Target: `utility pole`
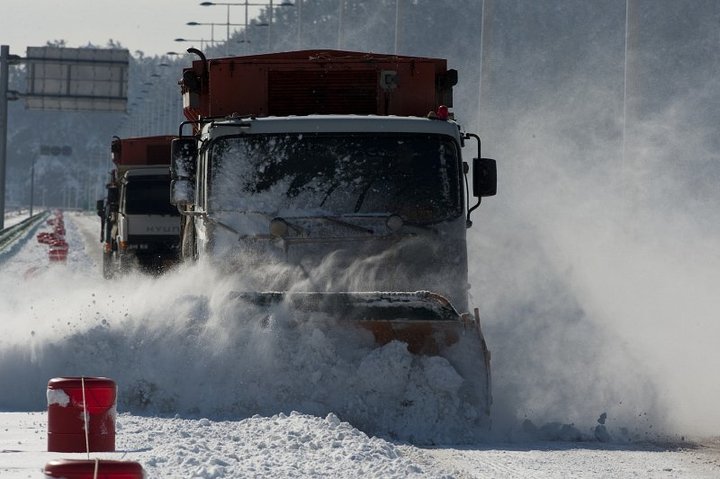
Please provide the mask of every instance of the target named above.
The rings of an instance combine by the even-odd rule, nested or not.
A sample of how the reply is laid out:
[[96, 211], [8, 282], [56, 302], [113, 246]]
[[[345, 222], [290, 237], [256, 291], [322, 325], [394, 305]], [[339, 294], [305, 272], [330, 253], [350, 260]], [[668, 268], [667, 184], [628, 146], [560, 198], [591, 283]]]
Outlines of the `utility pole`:
[[400, 14], [400, 0], [395, 0], [395, 24], [394, 47], [394, 54], [397, 55], [398, 51], [399, 36]]
[[639, 9], [636, 2], [632, 0], [626, 0], [625, 33], [624, 70], [623, 86], [622, 141], [622, 157], [623, 167], [627, 167], [628, 157], [630, 153], [628, 150], [628, 119], [633, 120], [637, 112], [637, 100], [632, 96], [638, 92], [635, 91], [636, 83], [635, 59], [637, 54], [638, 44], [639, 16]]
[[296, 0], [297, 10], [297, 48], [302, 49], [302, 0]]
[[8, 100], [17, 100], [17, 92], [13, 92], [13, 98], [9, 98], [9, 66], [22, 60], [19, 56], [10, 54], [8, 45], [1, 45], [0, 48], [0, 214], [0, 230], [4, 229], [5, 200], [6, 178], [7, 142], [8, 116], [7, 112], [8, 108]]
[[494, 0], [482, 0], [481, 9], [481, 29], [479, 55], [480, 55], [479, 63], [480, 67], [479, 81], [478, 110], [483, 108], [483, 101], [486, 95], [485, 94], [489, 87], [490, 80], [492, 73], [492, 27], [494, 15]]
[[8, 44], [0, 46], [0, 214], [0, 230], [4, 229], [5, 199], [6, 169], [7, 139], [7, 118], [8, 96], [8, 81], [10, 57]]
[[31, 217], [33, 216], [34, 198], [34, 184], [35, 170], [35, 166], [36, 160], [34, 154], [31, 169], [30, 192], [30, 197], [29, 216]]
[[342, 49], [343, 37], [343, 24], [344, 4], [344, 0], [339, 0], [338, 13], [338, 28], [337, 43], [337, 47], [339, 50]]

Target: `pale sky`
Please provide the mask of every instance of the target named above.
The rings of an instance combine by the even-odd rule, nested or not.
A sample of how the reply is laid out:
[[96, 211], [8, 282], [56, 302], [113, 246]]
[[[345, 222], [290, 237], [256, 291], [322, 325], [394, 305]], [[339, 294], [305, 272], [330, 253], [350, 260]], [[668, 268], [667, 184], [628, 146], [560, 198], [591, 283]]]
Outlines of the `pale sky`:
[[[182, 51], [191, 46], [200, 47], [199, 43], [174, 42], [177, 37], [195, 40], [210, 40], [212, 31], [216, 40], [225, 40], [228, 6], [200, 6], [201, 0], [0, 0], [0, 44], [9, 45], [11, 53], [24, 56], [27, 46], [44, 46], [47, 41], [65, 39], [68, 47], [81, 47], [91, 43], [104, 47], [109, 39], [116, 40], [132, 52], [140, 49], [147, 55], [164, 54], [169, 51]], [[230, 23], [245, 24], [243, 0], [218, 0], [219, 3], [237, 3], [241, 5], [230, 7]], [[189, 21], [220, 24], [216, 25], [186, 26]], [[250, 19], [254, 18], [260, 7], [250, 7]], [[266, 0], [251, 0], [251, 3], [270, 3]]]

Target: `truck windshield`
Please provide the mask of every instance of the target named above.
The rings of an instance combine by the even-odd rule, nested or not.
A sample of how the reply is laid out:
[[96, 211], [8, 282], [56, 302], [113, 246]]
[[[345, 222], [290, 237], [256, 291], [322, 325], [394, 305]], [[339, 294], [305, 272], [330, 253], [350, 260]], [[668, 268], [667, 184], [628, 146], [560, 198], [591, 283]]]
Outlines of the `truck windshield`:
[[165, 215], [180, 216], [176, 207], [170, 204], [170, 182], [169, 177], [156, 177], [152, 178], [130, 178], [125, 187], [125, 214], [148, 215]]
[[457, 217], [462, 213], [460, 161], [456, 143], [447, 136], [428, 134], [299, 134], [249, 135], [222, 138], [214, 141], [210, 152], [212, 164], [208, 206], [210, 211], [240, 211], [282, 216], [398, 214], [409, 222], [430, 223]]

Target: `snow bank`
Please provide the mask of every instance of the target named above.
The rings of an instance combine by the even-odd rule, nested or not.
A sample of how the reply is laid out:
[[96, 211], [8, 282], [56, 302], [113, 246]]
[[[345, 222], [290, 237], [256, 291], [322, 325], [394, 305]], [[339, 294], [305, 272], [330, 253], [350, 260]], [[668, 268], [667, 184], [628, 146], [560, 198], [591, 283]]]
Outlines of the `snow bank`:
[[[331, 414], [323, 418], [293, 412], [269, 417], [256, 416], [239, 421], [226, 421], [140, 418], [124, 415], [119, 416], [118, 448], [130, 451], [140, 450], [137, 457], [150, 477], [188, 477], [208, 479], [247, 477], [371, 477], [395, 478], [416, 477], [446, 477], [431, 467], [420, 464], [409, 458], [394, 444], [367, 435]], [[169, 437], [175, 438], [170, 442], [164, 439]]]

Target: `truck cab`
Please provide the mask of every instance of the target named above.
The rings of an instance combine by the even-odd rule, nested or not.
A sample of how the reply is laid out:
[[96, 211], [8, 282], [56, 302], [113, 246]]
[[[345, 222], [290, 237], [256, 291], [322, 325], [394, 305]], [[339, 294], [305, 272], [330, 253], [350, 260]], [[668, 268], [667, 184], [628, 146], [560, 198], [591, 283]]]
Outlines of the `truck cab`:
[[[192, 215], [193, 241], [188, 241], [186, 254], [199, 259], [206, 257], [225, 268], [247, 269], [241, 262], [251, 261], [267, 266], [275, 264], [316, 271], [333, 263], [332, 270], [343, 271], [352, 266], [353, 275], [335, 276], [331, 284], [334, 289], [360, 291], [397, 291], [434, 290], [446, 296], [459, 308], [467, 311], [466, 199], [464, 195], [464, 168], [461, 152], [464, 141], [456, 122], [421, 118], [371, 116], [311, 115], [302, 117], [274, 117], [219, 121], [208, 124], [203, 131], [203, 148], [198, 157], [196, 189]], [[277, 276], [262, 288], [283, 289], [298, 278]]]
[[180, 214], [169, 201], [170, 189], [170, 175], [167, 167], [149, 167], [129, 170], [120, 179], [120, 195], [116, 239], [122, 252], [121, 267], [125, 269], [133, 267], [137, 267], [146, 272], [157, 273], [165, 270], [177, 262], [179, 255]]

